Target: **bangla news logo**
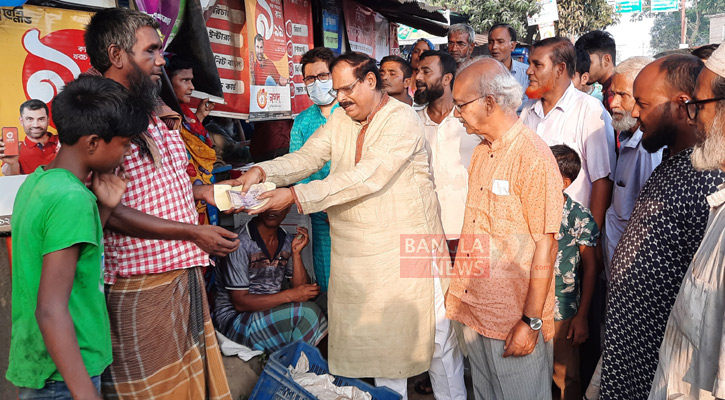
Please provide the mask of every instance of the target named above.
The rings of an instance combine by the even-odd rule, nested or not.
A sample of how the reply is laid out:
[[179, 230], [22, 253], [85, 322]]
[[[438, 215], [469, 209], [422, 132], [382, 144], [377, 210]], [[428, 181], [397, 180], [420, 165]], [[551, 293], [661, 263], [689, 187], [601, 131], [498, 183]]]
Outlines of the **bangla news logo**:
[[261, 110], [262, 109], [266, 108], [267, 102], [268, 102], [267, 97], [267, 93], [265, 89], [261, 89], [257, 94], [257, 103]]

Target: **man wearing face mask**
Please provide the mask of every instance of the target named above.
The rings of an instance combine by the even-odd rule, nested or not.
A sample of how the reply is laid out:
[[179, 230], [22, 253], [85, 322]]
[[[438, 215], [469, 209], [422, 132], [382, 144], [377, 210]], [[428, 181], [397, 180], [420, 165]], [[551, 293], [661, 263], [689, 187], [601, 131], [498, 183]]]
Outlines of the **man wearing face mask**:
[[[290, 153], [298, 151], [318, 128], [326, 123], [331, 114], [339, 105], [332, 89], [332, 78], [329, 67], [335, 56], [330, 49], [323, 47], [317, 47], [305, 53], [301, 60], [301, 68], [308, 95], [314, 104], [299, 114], [295, 119], [290, 135]], [[311, 214], [313, 245], [314, 271], [321, 293], [327, 292], [330, 268], [330, 245], [329, 222], [325, 211]], [[319, 170], [298, 183], [308, 183], [312, 181], [325, 179], [329, 175], [330, 167], [329, 161]]]

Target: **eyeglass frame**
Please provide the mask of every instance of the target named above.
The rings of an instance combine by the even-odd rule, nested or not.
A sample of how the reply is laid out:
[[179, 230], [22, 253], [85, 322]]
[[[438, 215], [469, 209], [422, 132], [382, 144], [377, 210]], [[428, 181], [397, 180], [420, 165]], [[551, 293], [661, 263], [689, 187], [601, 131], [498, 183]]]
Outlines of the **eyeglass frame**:
[[[325, 72], [327, 73], [322, 73], [305, 77], [303, 77], [303, 82], [307, 87], [311, 86], [317, 81], [322, 82], [320, 83], [325, 83], [332, 79], [331, 74], [331, 72]], [[327, 75], [327, 79], [323, 79], [322, 80], [321, 75]], [[305, 82], [309, 79], [313, 80], [309, 83]]]
[[[689, 100], [685, 101], [686, 112], [688, 117], [692, 120], [696, 119], [700, 108], [699, 105], [702, 104], [706, 104], [712, 102], [721, 101], [725, 100], [725, 97], [718, 97], [720, 98], [715, 98], [700, 100]], [[690, 108], [691, 105], [694, 106], [694, 115], [691, 115]]]
[[454, 107], [455, 109], [459, 114], [462, 113], [463, 108], [469, 104], [470, 104], [476, 101], [484, 98], [488, 96], [486, 95], [485, 95], [473, 99], [469, 101], [465, 102], [461, 104], [454, 104]]
[[336, 89], [333, 88], [332, 91], [337, 94], [341, 93], [347, 96], [349, 96], [352, 92], [357, 84], [361, 81], [358, 77], [352, 84]]

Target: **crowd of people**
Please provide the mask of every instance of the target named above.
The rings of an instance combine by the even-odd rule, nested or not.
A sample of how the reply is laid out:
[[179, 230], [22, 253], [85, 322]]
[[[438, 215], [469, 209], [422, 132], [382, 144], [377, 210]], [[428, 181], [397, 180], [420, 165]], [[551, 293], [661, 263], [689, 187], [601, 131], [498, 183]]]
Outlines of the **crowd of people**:
[[[430, 379], [417, 381], [414, 390], [443, 399], [677, 399], [725, 398], [725, 354], [723, 339], [725, 256], [722, 250], [725, 191], [725, 46], [698, 57], [679, 53], [658, 58], [634, 57], [617, 63], [614, 39], [606, 32], [590, 31], [575, 42], [557, 37], [533, 42], [527, 64], [513, 59], [517, 31], [505, 24], [495, 24], [488, 33], [489, 57], [472, 58], [475, 32], [468, 24], [451, 25], [446, 52], [424, 39], [415, 42], [408, 60], [392, 55], [377, 61], [356, 51], [336, 56], [328, 48], [312, 48], [302, 58], [301, 71], [312, 106], [296, 117], [290, 130], [290, 153], [256, 164], [240, 177], [222, 182], [247, 190], [258, 183], [274, 183], [277, 188], [258, 195], [261, 208], [231, 210], [255, 216], [233, 232], [213, 224], [215, 139], [202, 123], [214, 106], [207, 99], [189, 109], [194, 67], [188, 59], [163, 56], [156, 20], [143, 13], [117, 7], [97, 12], [86, 28], [86, 46], [93, 68], [67, 85], [51, 104], [57, 136], [48, 132], [48, 106], [35, 99], [22, 104], [19, 118], [27, 135], [19, 156], [1, 155], [4, 174], [30, 174], [18, 192], [13, 217], [13, 327], [7, 378], [19, 388], [19, 398], [170, 398], [231, 399], [216, 333], [251, 348], [271, 352], [300, 339], [320, 348], [335, 375], [371, 379], [407, 398], [408, 379], [427, 372]], [[292, 206], [311, 217], [312, 233], [301, 227], [287, 233], [281, 226]], [[159, 101], [162, 67], [170, 77], [181, 114]], [[216, 257], [214, 298], [208, 299], [204, 271], [212, 255]], [[301, 255], [312, 237], [313, 266], [306, 268]], [[464, 360], [470, 364], [473, 393], [469, 394], [464, 379]]]

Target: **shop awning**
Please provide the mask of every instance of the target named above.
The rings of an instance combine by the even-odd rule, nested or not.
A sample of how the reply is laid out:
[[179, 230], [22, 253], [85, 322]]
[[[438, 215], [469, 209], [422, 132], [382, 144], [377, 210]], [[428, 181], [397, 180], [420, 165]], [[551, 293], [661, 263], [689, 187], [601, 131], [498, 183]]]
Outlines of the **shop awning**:
[[392, 22], [398, 22], [414, 28], [421, 29], [433, 35], [442, 36], [446, 36], [448, 29], [448, 23], [442, 12], [442, 8], [428, 5], [424, 3], [413, 0], [356, 0], [361, 4], [367, 6], [383, 15]]

